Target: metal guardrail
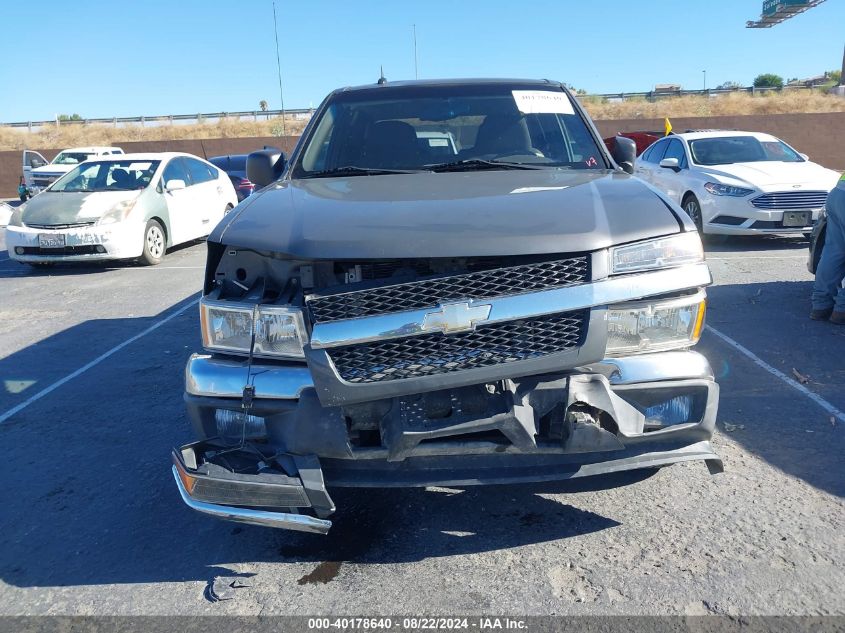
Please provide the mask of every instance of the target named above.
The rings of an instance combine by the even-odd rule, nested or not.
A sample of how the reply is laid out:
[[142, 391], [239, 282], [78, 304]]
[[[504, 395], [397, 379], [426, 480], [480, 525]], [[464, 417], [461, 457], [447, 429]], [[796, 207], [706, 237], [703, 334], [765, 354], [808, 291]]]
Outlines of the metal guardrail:
[[[75, 120], [60, 120], [13, 122], [0, 123], [2, 127], [33, 129], [48, 126], [101, 124], [117, 126], [121, 124], [159, 125], [180, 122], [193, 121], [197, 123], [224, 120], [228, 118], [239, 120], [250, 118], [254, 120], [266, 120], [283, 114], [296, 116], [314, 113], [312, 107], [303, 109], [265, 110], [168, 115], [130, 117], [90, 118]], [[737, 93], [760, 94], [770, 92], [819, 89], [818, 86], [797, 85], [791, 86], [764, 88], [746, 87], [727, 89], [677, 90], [592, 94], [578, 95], [579, 98], [599, 98], [611, 100], [623, 100], [635, 98], [656, 99], [690, 95], [709, 96]]]
[[80, 125], [99, 124], [103, 125], [138, 124], [142, 126], [149, 124], [157, 125], [178, 122], [192, 121], [197, 123], [230, 119], [238, 120], [250, 118], [254, 120], [266, 120], [276, 117], [280, 117], [284, 112], [285, 116], [295, 116], [314, 113], [312, 108], [301, 109], [265, 110], [187, 114], [129, 117], [91, 118], [72, 120], [58, 120], [15, 122], [0, 123], [0, 126], [15, 128], [38, 128], [48, 126]]
[[798, 90], [819, 90], [820, 86], [794, 85], [787, 85], [782, 87], [744, 87], [725, 89], [679, 90], [655, 90], [644, 92], [631, 92], [576, 95], [580, 98], [597, 98], [622, 100], [636, 98], [656, 99], [683, 96], [712, 96], [736, 93], [757, 94]]

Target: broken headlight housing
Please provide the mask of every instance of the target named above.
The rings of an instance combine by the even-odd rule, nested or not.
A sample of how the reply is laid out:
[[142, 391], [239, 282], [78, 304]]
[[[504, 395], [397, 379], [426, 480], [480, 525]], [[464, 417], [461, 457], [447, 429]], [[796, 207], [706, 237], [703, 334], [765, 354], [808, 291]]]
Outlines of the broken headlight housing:
[[704, 261], [702, 242], [697, 232], [692, 231], [662, 238], [644, 241], [612, 248], [610, 250], [612, 274], [626, 273], [644, 271], [698, 263]]
[[694, 295], [668, 300], [649, 302], [633, 302], [609, 307], [607, 312], [608, 332], [606, 355], [610, 357], [691, 347], [698, 342], [703, 328], [706, 305], [705, 294], [702, 290]]
[[200, 304], [201, 327], [204, 347], [209, 350], [240, 354], [249, 354], [254, 337], [253, 355], [261, 357], [296, 358], [304, 358], [303, 347], [307, 340], [307, 334], [301, 310], [290, 307], [241, 304], [222, 301], [212, 301], [203, 299]]

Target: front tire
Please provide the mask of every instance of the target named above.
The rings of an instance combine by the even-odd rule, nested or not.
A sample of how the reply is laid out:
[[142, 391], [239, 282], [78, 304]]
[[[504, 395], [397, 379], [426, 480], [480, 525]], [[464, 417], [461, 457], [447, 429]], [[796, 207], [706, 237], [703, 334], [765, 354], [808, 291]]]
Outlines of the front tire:
[[160, 263], [166, 251], [166, 241], [164, 229], [158, 221], [154, 220], [150, 220], [145, 227], [143, 239], [144, 246], [140, 261], [145, 265], [156, 265]]
[[684, 210], [694, 223], [702, 237], [704, 234], [702, 213], [700, 204], [696, 197], [692, 194], [689, 194], [684, 198], [682, 206]]

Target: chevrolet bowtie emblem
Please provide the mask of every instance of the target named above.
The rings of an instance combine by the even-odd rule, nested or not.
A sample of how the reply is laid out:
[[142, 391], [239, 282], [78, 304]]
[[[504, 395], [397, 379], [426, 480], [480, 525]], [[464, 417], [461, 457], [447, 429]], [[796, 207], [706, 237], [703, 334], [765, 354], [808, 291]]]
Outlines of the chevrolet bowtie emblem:
[[422, 331], [441, 331], [446, 334], [464, 331], [473, 330], [477, 323], [488, 319], [492, 306], [488, 304], [484, 305], [471, 306], [466, 302], [442, 304], [437, 311], [426, 313], [422, 327]]

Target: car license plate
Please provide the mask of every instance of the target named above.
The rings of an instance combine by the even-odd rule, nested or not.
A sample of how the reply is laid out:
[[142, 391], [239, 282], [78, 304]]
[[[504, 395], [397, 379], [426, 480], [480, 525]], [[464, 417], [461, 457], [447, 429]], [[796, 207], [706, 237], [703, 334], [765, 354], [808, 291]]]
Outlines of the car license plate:
[[38, 234], [39, 247], [43, 249], [64, 248], [66, 244], [65, 234], [57, 233], [59, 234]]
[[784, 227], [804, 227], [811, 224], [811, 219], [810, 212], [803, 211], [805, 212], [784, 212], [782, 223]]

